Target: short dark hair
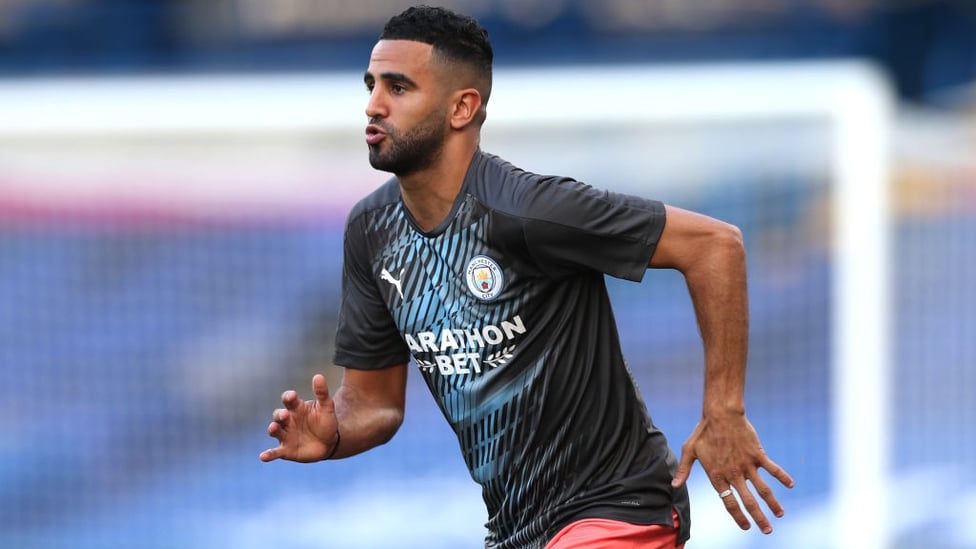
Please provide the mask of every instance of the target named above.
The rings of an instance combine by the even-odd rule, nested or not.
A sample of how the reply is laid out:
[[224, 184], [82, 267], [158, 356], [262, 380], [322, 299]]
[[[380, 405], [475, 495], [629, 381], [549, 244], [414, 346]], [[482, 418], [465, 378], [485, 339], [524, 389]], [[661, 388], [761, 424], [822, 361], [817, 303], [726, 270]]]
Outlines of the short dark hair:
[[463, 64], [471, 68], [482, 85], [483, 102], [487, 103], [491, 88], [493, 52], [487, 31], [472, 17], [457, 13], [445, 8], [420, 5], [411, 7], [399, 14], [392, 17], [386, 24], [379, 38], [381, 40], [409, 40], [430, 44], [436, 53], [450, 61]]

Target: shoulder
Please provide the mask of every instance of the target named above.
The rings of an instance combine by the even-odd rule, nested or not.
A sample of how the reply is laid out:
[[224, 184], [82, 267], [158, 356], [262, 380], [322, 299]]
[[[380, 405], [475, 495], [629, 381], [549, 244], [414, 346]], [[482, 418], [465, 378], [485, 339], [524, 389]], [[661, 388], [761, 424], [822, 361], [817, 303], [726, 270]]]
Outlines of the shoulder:
[[468, 192], [495, 211], [507, 213], [520, 218], [575, 224], [580, 216], [590, 216], [603, 209], [622, 206], [627, 207], [638, 205], [645, 208], [644, 198], [610, 192], [606, 189], [597, 187], [569, 176], [542, 174], [525, 170], [497, 156], [478, 151], [468, 175], [469, 179]]
[[400, 192], [398, 180], [394, 177], [392, 177], [370, 193], [358, 201], [352, 208], [347, 217], [346, 224], [347, 228], [351, 225], [361, 221], [363, 217], [373, 212], [386, 209], [399, 203], [400, 197]]
[[496, 184], [500, 181], [504, 183], [519, 184], [535, 184], [555, 177], [548, 176], [528, 171], [499, 156], [479, 150], [473, 158], [468, 177], [477, 183], [486, 181], [490, 184]]
[[475, 155], [468, 173], [466, 185], [468, 192], [493, 209], [513, 213], [527, 213], [539, 205], [539, 198], [551, 199], [565, 191], [584, 189], [588, 186], [569, 177], [553, 175], [545, 175], [525, 170], [496, 155], [480, 151]]

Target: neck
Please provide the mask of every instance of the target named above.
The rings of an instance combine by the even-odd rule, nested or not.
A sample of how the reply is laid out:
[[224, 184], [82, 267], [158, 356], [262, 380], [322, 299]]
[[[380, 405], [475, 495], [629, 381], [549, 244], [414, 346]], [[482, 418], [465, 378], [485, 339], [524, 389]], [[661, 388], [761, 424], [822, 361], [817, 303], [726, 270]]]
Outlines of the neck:
[[405, 206], [415, 221], [423, 231], [428, 232], [444, 221], [451, 211], [463, 184], [468, 168], [477, 148], [477, 141], [462, 146], [446, 143], [438, 160], [426, 169], [403, 176], [398, 175], [402, 198]]

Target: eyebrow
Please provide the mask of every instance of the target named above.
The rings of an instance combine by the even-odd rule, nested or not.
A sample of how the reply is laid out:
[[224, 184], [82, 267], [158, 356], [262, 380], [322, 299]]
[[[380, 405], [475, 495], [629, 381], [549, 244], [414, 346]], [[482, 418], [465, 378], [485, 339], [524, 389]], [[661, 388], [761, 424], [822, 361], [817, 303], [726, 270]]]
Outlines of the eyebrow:
[[[385, 72], [380, 74], [380, 79], [387, 81], [403, 82], [411, 86], [416, 87], [416, 83], [405, 74], [397, 72]], [[367, 70], [364, 75], [364, 82], [369, 83], [375, 81], [374, 75]]]

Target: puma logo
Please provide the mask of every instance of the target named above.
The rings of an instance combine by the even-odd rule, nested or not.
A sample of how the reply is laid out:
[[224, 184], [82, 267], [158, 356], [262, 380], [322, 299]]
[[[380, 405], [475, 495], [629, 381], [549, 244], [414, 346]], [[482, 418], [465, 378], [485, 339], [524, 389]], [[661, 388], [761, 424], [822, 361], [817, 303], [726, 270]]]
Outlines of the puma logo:
[[[402, 289], [402, 284], [401, 280], [395, 279], [392, 275], [385, 267], [382, 271], [380, 276], [381, 280], [385, 281], [393, 285], [396, 289], [401, 299], [405, 298], [404, 297]], [[401, 269], [399, 275], [401, 279], [405, 270], [406, 269]]]

